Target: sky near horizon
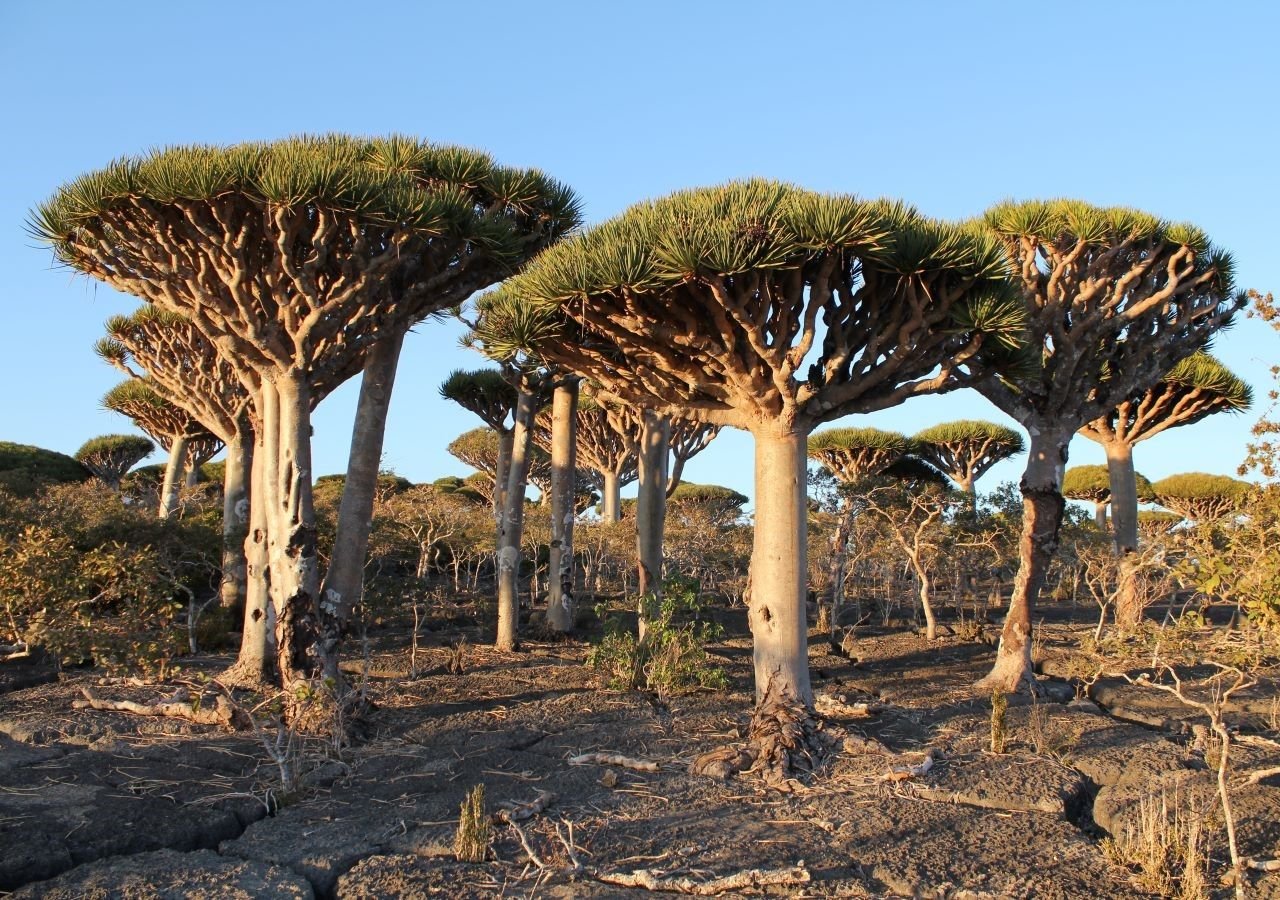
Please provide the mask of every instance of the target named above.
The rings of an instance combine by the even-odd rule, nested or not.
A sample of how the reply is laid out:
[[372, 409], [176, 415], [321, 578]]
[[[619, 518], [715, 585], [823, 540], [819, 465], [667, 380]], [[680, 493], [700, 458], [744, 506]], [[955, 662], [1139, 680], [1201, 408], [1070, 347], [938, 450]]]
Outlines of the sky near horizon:
[[[170, 144], [269, 140], [303, 132], [400, 133], [488, 150], [501, 164], [539, 167], [577, 190], [590, 225], [642, 199], [737, 178], [763, 175], [818, 190], [902, 198], [934, 217], [964, 219], [1003, 199], [1067, 196], [1193, 222], [1235, 256], [1239, 287], [1280, 288], [1275, 226], [1280, 190], [1275, 164], [1280, 126], [1280, 82], [1273, 56], [1280, 15], [1271, 3], [1095, 2], [1031, 6], [996, 2], [807, 3], [707, 2], [487, 4], [389, 2], [358, 9], [346, 3], [53, 3], [5, 0], [0, 5], [0, 79], [8, 138], [0, 144], [0, 412], [0, 438], [72, 453], [93, 435], [136, 431], [128, 420], [100, 408], [100, 396], [120, 379], [91, 352], [107, 317], [136, 308], [134, 299], [59, 267], [24, 229], [28, 212], [66, 181], [119, 157]], [[483, 366], [483, 358], [458, 346], [459, 327], [427, 321], [406, 340], [387, 433], [383, 464], [416, 482], [468, 471], [444, 447], [480, 421], [437, 395], [450, 370]], [[1151, 480], [1192, 469], [1233, 475], [1280, 362], [1280, 336], [1258, 321], [1245, 319], [1215, 341], [1213, 352], [1255, 389], [1255, 410], [1172, 430], [1137, 447], [1134, 463]], [[942, 421], [975, 417], [1014, 425], [978, 394], [962, 391], [839, 422], [913, 432]], [[687, 466], [685, 480], [718, 483], [752, 494], [752, 442], [744, 432], [726, 432]], [[344, 471], [358, 379], [325, 400], [314, 416], [316, 473]], [[984, 491], [1021, 475], [1022, 458], [997, 465], [978, 485]], [[1105, 462], [1100, 447], [1077, 437], [1070, 465]]]

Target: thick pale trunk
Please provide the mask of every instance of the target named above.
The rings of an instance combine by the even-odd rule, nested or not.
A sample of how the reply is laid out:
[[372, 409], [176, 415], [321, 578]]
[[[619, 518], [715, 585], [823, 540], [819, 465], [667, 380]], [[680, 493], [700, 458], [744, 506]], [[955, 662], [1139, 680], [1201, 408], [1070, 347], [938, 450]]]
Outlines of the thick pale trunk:
[[190, 463], [185, 469], [185, 487], [189, 488], [193, 488], [197, 486], [199, 479], [200, 462], [193, 457], [190, 461]]
[[506, 501], [508, 480], [513, 447], [514, 435], [512, 429], [499, 429], [498, 455], [495, 466], [493, 501], [494, 520], [500, 531], [501, 523]]
[[158, 514], [160, 519], [167, 519], [177, 510], [182, 482], [183, 465], [187, 454], [188, 441], [185, 436], [177, 436], [172, 441], [169, 457], [164, 474]]
[[511, 458], [506, 484], [504, 505], [498, 538], [497, 564], [498, 572], [498, 597], [496, 649], [509, 652], [517, 649], [519, 608], [518, 583], [526, 488], [530, 458], [532, 426], [536, 405], [534, 396], [520, 390], [516, 409]]
[[831, 543], [831, 560], [829, 568], [829, 593], [827, 599], [830, 629], [833, 640], [837, 630], [838, 613], [843, 600], [846, 582], [848, 546], [853, 514], [853, 498], [847, 495], [841, 502], [835, 531]]
[[220, 679], [227, 686], [257, 687], [266, 681], [269, 665], [268, 645], [274, 617], [271, 613], [270, 573], [267, 518], [266, 485], [267, 454], [261, 438], [256, 438], [253, 450], [248, 454], [251, 471], [248, 517], [249, 525], [243, 549], [246, 570], [245, 601], [240, 652], [236, 662]]
[[249, 484], [254, 448], [254, 436], [246, 421], [241, 423], [236, 433], [227, 444], [223, 491], [223, 544], [220, 598], [223, 607], [238, 614], [243, 610], [246, 590], [246, 542], [249, 530], [249, 510], [251, 499]]
[[667, 418], [645, 409], [643, 414], [638, 456], [637, 535], [638, 591], [640, 597], [638, 613], [638, 635], [643, 640], [647, 629], [645, 596], [659, 594], [661, 589], [668, 466], [670, 434], [670, 423]]
[[[282, 377], [273, 384], [277, 402], [268, 405], [271, 414], [265, 417], [264, 427], [276, 432], [278, 452], [273, 461], [269, 459], [263, 473], [270, 477], [267, 519], [272, 568], [273, 603], [276, 609], [276, 642], [277, 662], [282, 684], [287, 689], [319, 674], [336, 686], [342, 682], [337, 665], [337, 645], [332, 638], [321, 639], [316, 607], [319, 588], [319, 575], [312, 491], [309, 395], [305, 379]], [[271, 393], [271, 384], [263, 393]]]
[[1107, 510], [1109, 501], [1095, 501], [1095, 523], [1099, 530], [1106, 531], [1108, 527], [1108, 519]]
[[977, 686], [1011, 692], [1033, 683], [1031, 636], [1032, 613], [1058, 542], [1058, 536], [1065, 505], [1061, 490], [1071, 432], [1030, 428], [1031, 439], [1028, 462], [1020, 486], [1024, 501], [1024, 519], [1019, 545], [1020, 562], [993, 669]]
[[1122, 556], [1138, 548], [1138, 502], [1136, 475], [1133, 463], [1132, 446], [1121, 440], [1103, 445], [1107, 457], [1111, 500], [1111, 517], [1117, 554]]
[[602, 474], [603, 479], [601, 517], [604, 524], [617, 524], [621, 517], [620, 492], [620, 479], [618, 473], [607, 471]]
[[937, 622], [931, 600], [931, 580], [927, 572], [917, 559], [913, 561], [919, 583], [919, 596], [926, 623], [926, 639], [931, 642], [937, 639]]
[[348, 465], [338, 516], [333, 552], [320, 595], [319, 624], [323, 640], [336, 648], [360, 599], [388, 412], [404, 333], [397, 332], [382, 339], [371, 347], [365, 363], [350, 447]]
[[575, 514], [576, 463], [576, 410], [579, 386], [576, 380], [555, 389], [552, 404], [551, 462], [552, 474], [551, 545], [549, 559], [549, 579], [550, 585], [547, 618], [548, 626], [559, 633], [573, 630], [575, 616], [573, 535]]
[[806, 527], [807, 435], [798, 432], [778, 433], [762, 431], [755, 433], [755, 526], [749, 606], [749, 620], [753, 636], [754, 671], [757, 702], [763, 702], [765, 695], [780, 692], [810, 706], [813, 701], [807, 657], [806, 593], [807, 567]]

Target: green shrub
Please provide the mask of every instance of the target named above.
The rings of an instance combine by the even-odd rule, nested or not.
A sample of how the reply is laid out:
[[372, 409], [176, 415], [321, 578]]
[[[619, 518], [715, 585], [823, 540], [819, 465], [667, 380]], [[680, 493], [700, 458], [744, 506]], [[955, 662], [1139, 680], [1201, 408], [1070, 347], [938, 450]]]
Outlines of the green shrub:
[[616, 690], [649, 689], [665, 696], [703, 688], [720, 689], [727, 687], [728, 681], [723, 669], [709, 664], [705, 646], [722, 635], [722, 627], [701, 617], [705, 610], [696, 580], [671, 578], [664, 583], [661, 598], [650, 594], [640, 599], [647, 626], [644, 639], [640, 640], [624, 618], [618, 615], [606, 616], [604, 606], [597, 608], [597, 613], [605, 623], [604, 635], [588, 656], [588, 664], [606, 675], [606, 686]]

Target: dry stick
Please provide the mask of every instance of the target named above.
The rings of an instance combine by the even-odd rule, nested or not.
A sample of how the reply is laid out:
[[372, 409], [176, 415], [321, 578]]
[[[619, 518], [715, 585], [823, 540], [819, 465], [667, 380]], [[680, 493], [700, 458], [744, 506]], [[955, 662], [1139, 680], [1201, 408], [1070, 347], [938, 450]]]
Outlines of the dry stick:
[[653, 891], [663, 891], [702, 896], [709, 896], [729, 891], [752, 887], [808, 884], [812, 880], [809, 871], [801, 863], [791, 868], [766, 870], [752, 869], [720, 877], [704, 882], [698, 882], [688, 877], [663, 876], [651, 870], [643, 869], [628, 873], [597, 873], [597, 879], [607, 883], [630, 887], [638, 887]]
[[72, 707], [76, 709], [90, 708], [101, 711], [120, 711], [146, 716], [177, 718], [200, 724], [219, 725], [235, 730], [243, 730], [247, 727], [234, 704], [223, 695], [218, 695], [211, 707], [183, 701], [176, 698], [161, 700], [148, 704], [125, 700], [107, 700], [97, 697], [88, 687], [80, 689], [84, 699], [73, 701]]
[[572, 766], [579, 766], [595, 764], [600, 765], [611, 765], [642, 772], [659, 772], [659, 766], [657, 762], [628, 757], [621, 754], [605, 752], [595, 752], [582, 754], [567, 759], [568, 764]]
[[1249, 775], [1243, 784], [1250, 785], [1256, 784], [1272, 776], [1280, 775], [1280, 766], [1258, 770]]
[[576, 852], [576, 847], [574, 841], [574, 827], [572, 821], [562, 820], [568, 831], [567, 839], [561, 828], [561, 823], [556, 823], [555, 828], [557, 836], [564, 847], [570, 864], [569, 869], [572, 875], [582, 874], [584, 868]]
[[514, 830], [518, 837], [522, 847], [532, 863], [541, 870], [545, 871], [549, 868], [547, 864], [541, 860], [531, 846], [524, 831], [515, 819], [503, 814], [504, 821]]
[[1210, 720], [1211, 727], [1222, 743], [1217, 774], [1218, 791], [1227, 831], [1235, 893], [1238, 898], [1244, 898], [1244, 885], [1243, 872], [1246, 862], [1240, 858], [1236, 840], [1234, 812], [1231, 805], [1226, 777], [1231, 735], [1222, 718], [1222, 713], [1232, 694], [1238, 690], [1251, 688], [1257, 684], [1256, 680], [1250, 680], [1240, 669], [1214, 662], [1215, 666], [1221, 670], [1219, 674], [1235, 673], [1235, 682], [1220, 694], [1215, 693], [1211, 703], [1191, 699], [1184, 694], [1182, 682], [1174, 669], [1169, 664], [1160, 664], [1159, 669], [1169, 674], [1174, 682], [1172, 686], [1151, 681], [1145, 672], [1137, 680], [1125, 675], [1125, 679], [1131, 684], [1157, 689], [1172, 695], [1185, 705], [1202, 711]]
[[899, 782], [926, 775], [931, 769], [934, 763], [934, 752], [931, 748], [926, 753], [924, 760], [920, 764], [913, 766], [897, 767], [880, 777], [882, 781]]
[[544, 811], [555, 799], [555, 795], [549, 791], [539, 790], [538, 795], [534, 800], [521, 804], [507, 803], [508, 808], [499, 813], [499, 817], [505, 821], [518, 821], [528, 819]]

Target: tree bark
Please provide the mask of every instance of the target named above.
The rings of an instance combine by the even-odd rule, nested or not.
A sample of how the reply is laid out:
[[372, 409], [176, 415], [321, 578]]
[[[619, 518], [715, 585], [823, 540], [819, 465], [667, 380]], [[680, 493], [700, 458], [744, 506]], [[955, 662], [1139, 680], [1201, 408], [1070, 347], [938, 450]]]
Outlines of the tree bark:
[[1132, 446], [1122, 440], [1103, 444], [1107, 459], [1111, 499], [1111, 517], [1116, 553], [1121, 556], [1138, 549], [1138, 503], [1136, 475], [1133, 463]]
[[323, 640], [337, 648], [362, 594], [363, 579], [384, 440], [386, 422], [404, 335], [398, 331], [379, 340], [370, 348], [364, 367], [349, 453], [348, 467], [339, 509], [333, 552], [320, 594], [319, 623]]
[[493, 502], [494, 520], [500, 532], [503, 513], [506, 507], [507, 487], [513, 448], [514, 435], [513, 430], [504, 428], [499, 430], [498, 455], [495, 465]]
[[278, 454], [266, 461], [264, 472], [270, 479], [267, 520], [272, 569], [273, 602], [276, 608], [276, 652], [281, 684], [286, 690], [319, 674], [336, 687], [342, 683], [337, 664], [337, 645], [321, 636], [317, 614], [319, 576], [312, 491], [309, 392], [304, 376], [284, 375], [268, 386], [264, 393], [275, 395], [275, 403], [269, 403], [264, 428], [275, 432]]
[[926, 623], [926, 639], [931, 642], [937, 639], [937, 622], [931, 601], [931, 580], [925, 568], [918, 558], [913, 558], [912, 562], [919, 582], [919, 595]]
[[829, 615], [830, 633], [833, 640], [837, 632], [837, 619], [840, 606], [843, 600], [847, 569], [847, 561], [849, 537], [852, 522], [853, 500], [852, 496], [846, 495], [842, 500], [838, 514], [837, 525], [831, 543], [832, 558], [829, 568], [829, 593], [827, 599]]
[[1108, 517], [1107, 513], [1108, 501], [1095, 501], [1095, 523], [1099, 530], [1106, 531], [1108, 528]]
[[1019, 545], [1020, 562], [993, 669], [977, 686], [983, 689], [1013, 692], [1024, 686], [1031, 687], [1034, 682], [1031, 653], [1031, 629], [1032, 613], [1052, 558], [1057, 549], [1059, 532], [1065, 505], [1061, 487], [1071, 433], [1030, 427], [1029, 459], [1020, 486], [1024, 501], [1024, 516]]
[[503, 512], [499, 530], [497, 558], [498, 576], [498, 597], [496, 649], [507, 652], [517, 650], [519, 607], [518, 584], [524, 511], [534, 415], [536, 410], [536, 397], [524, 390], [520, 390], [516, 407], [511, 459], [506, 484]]
[[575, 513], [576, 464], [576, 410], [580, 383], [573, 378], [569, 383], [555, 388], [552, 404], [551, 466], [552, 473], [551, 545], [549, 559], [549, 579], [550, 585], [547, 618], [548, 626], [559, 633], [573, 630], [575, 617], [573, 536]]
[[601, 519], [604, 524], [617, 524], [621, 518], [620, 495], [620, 478], [617, 472], [605, 471], [602, 475], [603, 481], [601, 507]]
[[807, 655], [806, 594], [807, 572], [806, 524], [807, 434], [796, 432], [777, 433], [762, 430], [755, 433], [755, 530], [752, 560], [749, 620], [753, 636], [754, 669], [757, 704], [763, 702], [766, 690], [792, 697], [810, 707], [813, 702]]
[[271, 624], [275, 617], [270, 614], [271, 597], [266, 494], [267, 453], [261, 437], [254, 437], [254, 449], [247, 454], [251, 471], [248, 515], [249, 525], [243, 550], [246, 567], [245, 601], [240, 651], [237, 660], [220, 678], [224, 685], [257, 688], [267, 681], [269, 655], [268, 649]]
[[637, 525], [638, 591], [639, 597], [638, 636], [643, 641], [647, 628], [645, 596], [660, 594], [663, 562], [663, 535], [665, 523], [667, 481], [667, 469], [669, 457], [670, 423], [667, 418], [646, 409], [643, 413], [639, 446], [637, 450], [638, 472]]
[[185, 436], [177, 436], [173, 438], [163, 480], [158, 515], [160, 519], [166, 519], [173, 515], [178, 506], [183, 474], [183, 465], [187, 454], [188, 440]]
[[221, 606], [237, 615], [243, 612], [246, 594], [246, 541], [249, 533], [250, 481], [254, 448], [254, 436], [246, 417], [241, 419], [235, 434], [227, 443], [223, 491], [223, 544], [220, 598]]

